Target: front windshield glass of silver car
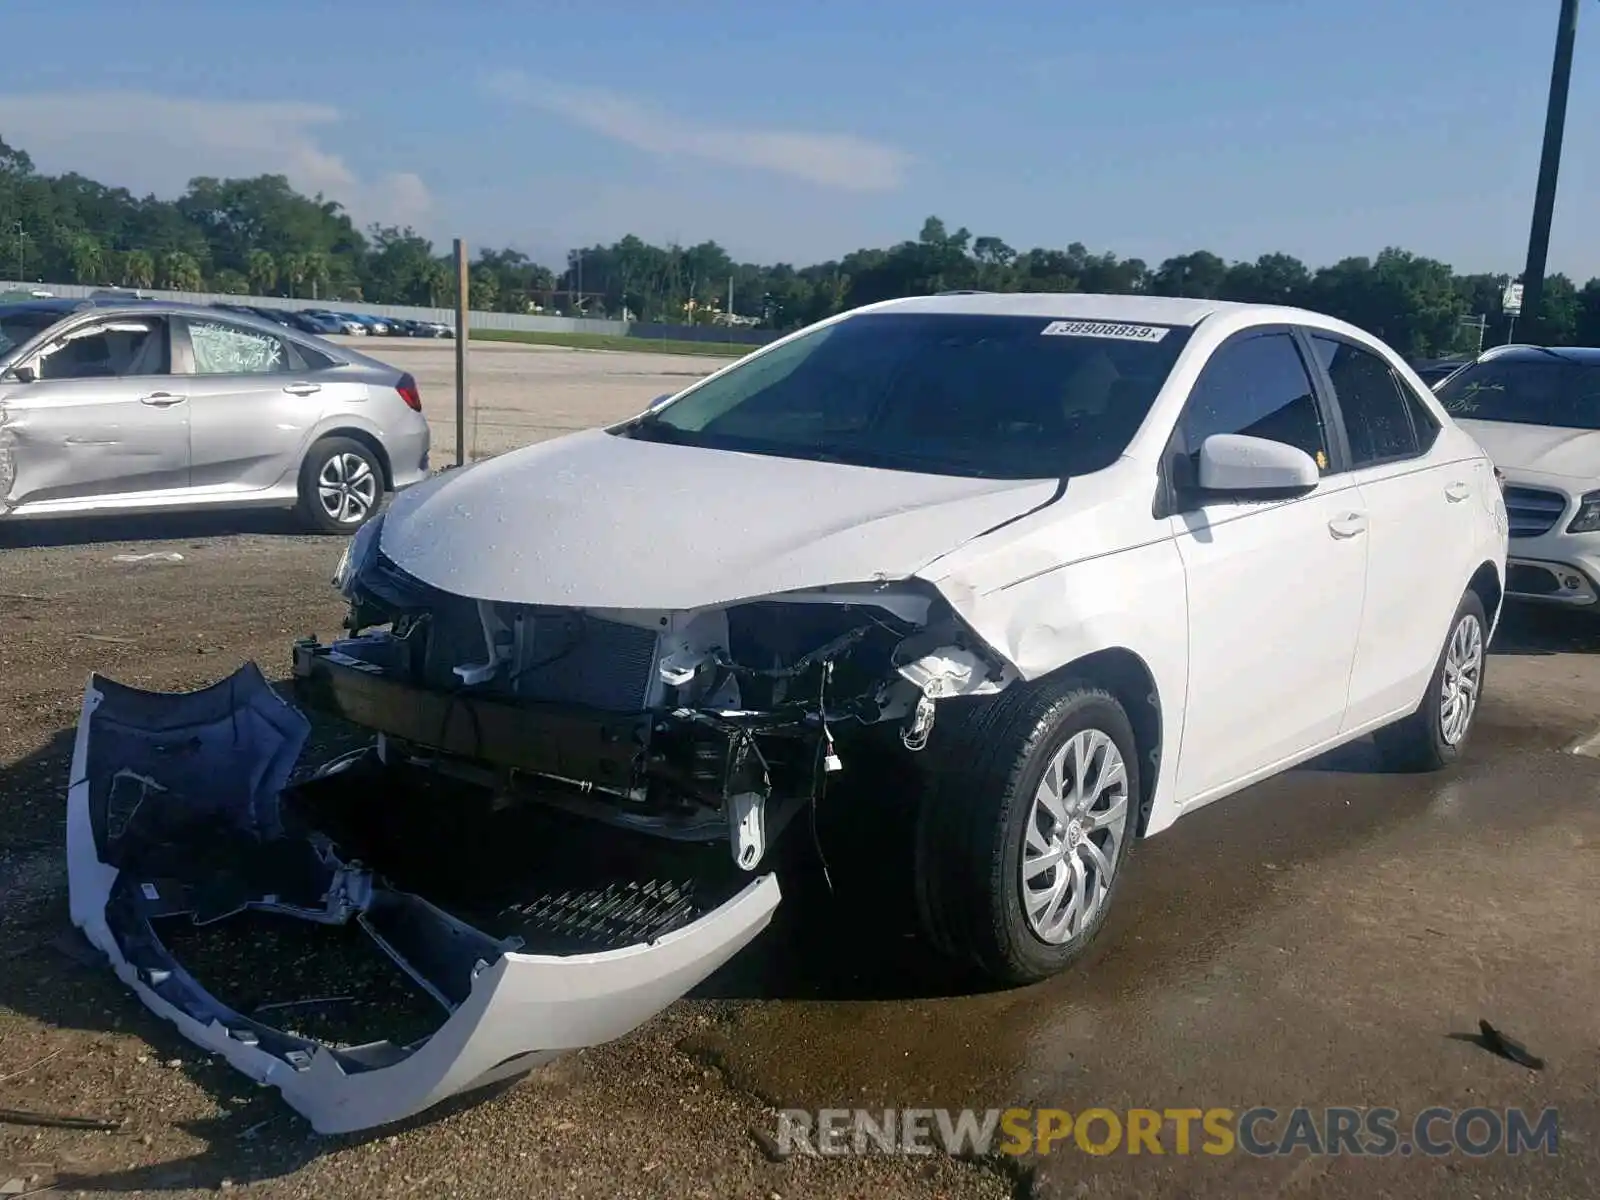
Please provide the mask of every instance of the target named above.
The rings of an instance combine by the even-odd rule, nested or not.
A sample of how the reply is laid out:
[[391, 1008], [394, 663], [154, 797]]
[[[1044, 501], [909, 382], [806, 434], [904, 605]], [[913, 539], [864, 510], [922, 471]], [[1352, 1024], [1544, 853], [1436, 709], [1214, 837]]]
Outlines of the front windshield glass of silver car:
[[1435, 394], [1445, 409], [1457, 418], [1593, 430], [1600, 429], [1600, 364], [1551, 356], [1538, 358], [1493, 358], [1468, 366], [1441, 384]]
[[816, 329], [734, 367], [645, 416], [612, 430], [621, 436], [727, 450], [945, 474], [1000, 478], [1055, 478], [1099, 470], [1118, 458], [1143, 420], [1190, 332], [1188, 328], [1133, 323], [966, 314], [893, 312], [859, 315]]
[[0, 304], [0, 358], [4, 356], [61, 320], [62, 313], [23, 308], [9, 309]]

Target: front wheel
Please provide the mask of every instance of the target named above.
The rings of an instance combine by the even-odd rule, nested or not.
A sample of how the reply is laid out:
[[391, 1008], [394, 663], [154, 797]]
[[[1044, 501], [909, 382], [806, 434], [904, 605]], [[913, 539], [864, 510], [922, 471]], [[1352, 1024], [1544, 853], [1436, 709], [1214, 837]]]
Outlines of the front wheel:
[[303, 524], [315, 532], [330, 534], [351, 534], [377, 512], [385, 492], [382, 470], [372, 450], [354, 438], [330, 437], [315, 442], [302, 464], [299, 480], [297, 511]]
[[1457, 609], [1422, 702], [1413, 714], [1378, 731], [1374, 737], [1385, 766], [1394, 771], [1418, 772], [1442, 769], [1457, 759], [1468, 738], [1481, 696], [1486, 666], [1488, 623], [1481, 597], [1469, 589]]
[[935, 946], [1003, 983], [1028, 983], [1057, 973], [1088, 949], [1107, 917], [1137, 823], [1141, 792], [1136, 743], [1127, 714], [1113, 695], [1087, 681], [1063, 680], [1009, 690], [989, 700], [945, 701], [933, 735], [940, 742], [934, 775], [924, 796], [916, 830], [916, 889], [923, 931]]

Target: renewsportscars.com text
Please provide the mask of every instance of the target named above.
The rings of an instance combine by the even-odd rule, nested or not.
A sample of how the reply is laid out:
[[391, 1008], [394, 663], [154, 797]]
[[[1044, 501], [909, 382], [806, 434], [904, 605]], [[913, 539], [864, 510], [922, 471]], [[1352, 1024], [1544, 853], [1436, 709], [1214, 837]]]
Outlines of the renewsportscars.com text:
[[775, 1139], [780, 1154], [856, 1155], [945, 1153], [956, 1156], [1023, 1155], [1074, 1151], [1092, 1155], [1292, 1155], [1408, 1156], [1557, 1154], [1560, 1116], [1553, 1107], [1531, 1114], [1519, 1108], [1427, 1108], [1406, 1119], [1398, 1109], [1386, 1107], [1275, 1108], [1260, 1106], [1240, 1110], [1231, 1108], [1031, 1109], [780, 1109]]

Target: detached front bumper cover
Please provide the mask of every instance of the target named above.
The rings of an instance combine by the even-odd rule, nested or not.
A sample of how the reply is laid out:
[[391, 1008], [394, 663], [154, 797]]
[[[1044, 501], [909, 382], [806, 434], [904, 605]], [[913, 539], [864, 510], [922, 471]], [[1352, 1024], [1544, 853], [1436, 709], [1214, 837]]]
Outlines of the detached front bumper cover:
[[[346, 862], [331, 839], [297, 820], [279, 804], [310, 730], [305, 717], [275, 694], [253, 663], [208, 689], [186, 694], [150, 694], [92, 675], [78, 726], [69, 790], [67, 840], [72, 918], [149, 1009], [173, 1023], [185, 1037], [281, 1093], [321, 1133], [345, 1132], [383, 1125], [423, 1111], [447, 1097], [518, 1075], [568, 1050], [612, 1040], [640, 1026], [719, 967], [766, 927], [780, 898], [774, 875], [757, 876], [718, 905], [691, 913], [670, 897], [676, 921], [639, 919], [641, 912], [665, 910], [653, 886], [538, 898], [524, 912], [561, 907], [589, 931], [603, 924], [630, 931], [599, 951], [529, 953], [519, 936], [492, 937], [413, 892], [399, 890], [355, 860]], [[221, 1002], [177, 961], [158, 931], [176, 917], [202, 926], [250, 911], [273, 913], [321, 925], [355, 925], [441, 1008], [441, 1024], [420, 1042], [338, 1046], [272, 1027]], [[382, 779], [364, 781], [378, 794]]]

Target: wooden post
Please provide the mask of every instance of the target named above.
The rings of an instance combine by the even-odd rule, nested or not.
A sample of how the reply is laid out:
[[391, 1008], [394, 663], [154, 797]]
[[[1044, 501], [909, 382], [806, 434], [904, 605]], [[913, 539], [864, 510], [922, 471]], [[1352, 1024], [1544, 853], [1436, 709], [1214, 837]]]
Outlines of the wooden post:
[[467, 396], [469, 327], [468, 322], [469, 300], [469, 272], [466, 243], [458, 237], [454, 242], [454, 252], [457, 280], [455, 346], [456, 356], [456, 465], [466, 466], [468, 449], [471, 443], [467, 431], [468, 414]]

